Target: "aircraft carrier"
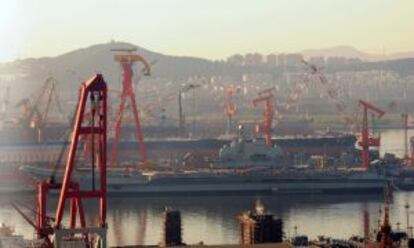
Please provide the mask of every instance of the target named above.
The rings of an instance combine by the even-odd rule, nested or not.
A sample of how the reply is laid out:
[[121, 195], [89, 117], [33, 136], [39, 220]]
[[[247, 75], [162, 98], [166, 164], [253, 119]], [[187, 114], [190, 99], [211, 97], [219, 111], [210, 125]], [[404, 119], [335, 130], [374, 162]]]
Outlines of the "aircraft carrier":
[[[109, 169], [107, 178], [108, 192], [114, 195], [121, 194], [145, 195], [172, 194], [192, 194], [209, 193], [213, 194], [242, 193], [282, 194], [287, 193], [340, 193], [351, 192], [356, 193], [379, 192], [383, 190], [386, 183], [385, 177], [373, 171], [331, 170], [289, 170], [278, 168], [250, 167], [251, 168], [227, 169], [212, 169], [153, 171], [141, 172], [135, 170], [115, 169]], [[30, 166], [23, 166], [19, 169], [36, 180], [46, 180], [54, 173], [55, 180], [60, 181], [64, 171], [53, 172], [53, 170]], [[92, 188], [92, 170], [86, 168], [75, 171], [73, 180], [78, 182], [83, 189]], [[94, 178], [97, 183], [99, 178]]]

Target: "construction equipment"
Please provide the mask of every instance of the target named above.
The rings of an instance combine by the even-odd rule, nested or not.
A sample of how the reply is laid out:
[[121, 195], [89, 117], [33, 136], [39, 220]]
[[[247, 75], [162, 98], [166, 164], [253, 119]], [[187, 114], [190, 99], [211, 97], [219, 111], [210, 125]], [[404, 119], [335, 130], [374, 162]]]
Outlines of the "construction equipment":
[[21, 122], [22, 126], [27, 127], [34, 128], [38, 128], [40, 125], [40, 121], [41, 115], [39, 111], [36, 106], [32, 106], [31, 102], [28, 98], [24, 98], [17, 103], [15, 107], [21, 109], [22, 115]]
[[345, 103], [338, 98], [339, 94], [337, 89], [331, 85], [329, 83], [326, 77], [316, 65], [313, 65], [302, 59], [302, 63], [310, 69], [310, 74], [313, 75], [317, 76], [321, 84], [325, 86], [327, 93], [330, 98], [336, 102], [336, 106], [337, 110], [341, 112], [345, 111], [347, 107]]
[[[38, 240], [44, 240], [44, 247], [92, 247], [94, 242], [98, 242], [99, 247], [107, 247], [106, 238], [107, 233], [106, 212], [107, 184], [106, 161], [107, 127], [107, 87], [102, 75], [98, 74], [88, 80], [82, 83], [80, 90], [79, 102], [78, 102], [70, 145], [69, 153], [66, 164], [62, 182], [56, 182], [55, 175], [51, 175], [50, 179], [42, 181], [38, 183], [38, 192], [36, 206], [36, 220], [32, 221], [26, 216], [22, 214], [25, 219], [35, 228]], [[76, 169], [78, 147], [81, 137], [88, 134], [92, 139], [92, 145], [96, 140], [97, 146], [92, 146], [91, 165], [91, 171], [92, 175], [90, 188], [83, 184], [81, 186], [73, 174]], [[83, 199], [92, 199], [94, 198], [99, 200], [99, 222], [97, 226], [87, 225], [84, 210], [82, 203]], [[48, 202], [48, 193], [51, 191], [59, 191], [59, 196], [55, 217], [50, 217], [47, 210]], [[62, 222], [65, 209], [66, 200], [70, 200], [70, 210], [69, 223], [68, 227], [63, 226]], [[95, 167], [98, 167], [98, 174], [95, 176]], [[17, 212], [22, 213], [17, 206], [13, 206], [19, 211]], [[98, 187], [96, 187], [95, 179], [98, 180]], [[86, 114], [89, 108], [89, 115]]]
[[202, 85], [196, 84], [187, 84], [189, 85], [185, 85], [179, 89], [178, 96], [178, 113], [179, 117], [178, 124], [179, 130], [179, 134], [182, 138], [184, 136], [186, 132], [185, 129], [185, 119], [183, 111], [182, 100], [182, 94], [187, 92], [191, 90], [193, 90], [193, 97], [194, 99], [195, 89], [196, 89], [200, 87]]
[[234, 105], [233, 100], [233, 95], [237, 94], [240, 92], [240, 88], [238, 87], [231, 86], [229, 87], [225, 87], [224, 89], [224, 93], [227, 95], [224, 109], [224, 113], [226, 114], [227, 118], [227, 124], [226, 133], [229, 134], [231, 133], [232, 123], [233, 116], [235, 115], [237, 111], [237, 107]]
[[298, 103], [299, 99], [303, 96], [304, 93], [308, 83], [308, 79], [306, 74], [303, 74], [300, 80], [296, 82], [293, 88], [289, 93], [287, 96], [286, 101], [285, 103], [280, 103], [279, 105], [280, 107], [284, 107], [285, 110], [288, 110], [293, 106]]
[[274, 88], [269, 88], [258, 93], [258, 97], [253, 100], [253, 106], [256, 107], [259, 103], [263, 102], [264, 104], [263, 118], [262, 122], [257, 124], [256, 127], [256, 132], [260, 133], [258, 132], [264, 133], [265, 137], [266, 144], [271, 145], [272, 129], [272, 125], [274, 113], [273, 103], [274, 99], [274, 96], [272, 92]]
[[114, 60], [120, 63], [123, 73], [122, 86], [121, 101], [119, 106], [118, 115], [115, 123], [114, 132], [114, 138], [111, 149], [110, 165], [114, 167], [117, 161], [118, 151], [118, 146], [120, 131], [122, 120], [128, 99], [129, 99], [136, 126], [139, 143], [141, 160], [145, 163], [144, 164], [148, 162], [141, 125], [140, 117], [132, 81], [133, 75], [133, 66], [136, 62], [140, 62], [145, 65], [142, 71], [145, 76], [149, 76], [151, 72], [150, 64], [141, 56], [137, 54], [132, 53], [136, 51], [136, 47], [131, 49], [111, 49], [111, 51], [122, 52], [122, 54], [118, 54], [114, 55]]
[[25, 127], [33, 128], [34, 129], [38, 129], [38, 142], [41, 142], [43, 139], [42, 134], [43, 128], [47, 122], [51, 107], [52, 101], [58, 112], [59, 117], [62, 118], [64, 117], [57, 90], [57, 82], [55, 78], [49, 76], [46, 80], [41, 88], [39, 93], [35, 99], [33, 103], [29, 98], [25, 98], [20, 101], [16, 104], [16, 107], [21, 108], [23, 113], [22, 124]]
[[371, 135], [370, 135], [368, 119], [368, 114], [370, 113], [372, 114], [372, 118], [375, 118], [375, 114], [378, 118], [381, 118], [385, 113], [385, 112], [371, 104], [365, 101], [361, 100], [360, 99], [359, 104], [363, 109], [363, 120], [360, 139], [358, 143], [362, 148], [362, 162], [363, 168], [368, 169], [370, 161], [369, 160], [369, 148], [372, 147], [379, 147], [380, 145], [380, 137], [376, 138]]
[[308, 62], [306, 60], [302, 60], [302, 62], [309, 70], [310, 75], [315, 76], [325, 89], [328, 96], [334, 103], [337, 111], [340, 115], [346, 125], [348, 126], [352, 133], [356, 133], [359, 129], [358, 122], [358, 111], [350, 111], [353, 113], [349, 113], [350, 108], [347, 105], [343, 100], [339, 98], [340, 94], [338, 89], [332, 84], [330, 84], [328, 80], [319, 67]]

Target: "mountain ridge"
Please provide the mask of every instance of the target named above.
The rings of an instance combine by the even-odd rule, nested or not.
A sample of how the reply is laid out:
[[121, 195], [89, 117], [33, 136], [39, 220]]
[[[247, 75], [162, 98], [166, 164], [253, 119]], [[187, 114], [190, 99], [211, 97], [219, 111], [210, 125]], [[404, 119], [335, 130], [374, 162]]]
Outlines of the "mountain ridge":
[[354, 58], [358, 58], [362, 60], [370, 61], [389, 60], [408, 58], [414, 58], [414, 51], [410, 51], [400, 52], [384, 55], [377, 54], [364, 52], [351, 46], [343, 45], [334, 46], [325, 48], [317, 49], [305, 49], [298, 52], [302, 54], [306, 57], [310, 57], [314, 56], [318, 57], [322, 56], [323, 57], [339, 57]]
[[[52, 57], [31, 58], [4, 63], [0, 63], [0, 81], [11, 75], [18, 78], [12, 80], [13, 84], [19, 84], [21, 89], [21, 94], [28, 94], [34, 88], [39, 88], [46, 78], [53, 75], [63, 86], [63, 90], [72, 91], [77, 89], [78, 83], [96, 73], [103, 73], [105, 78], [112, 88], [118, 88], [120, 79], [121, 71], [119, 64], [113, 60], [114, 53], [110, 50], [114, 48], [137, 47], [137, 53], [142, 55], [149, 63], [154, 63], [151, 77], [145, 79], [152, 83], [165, 82], [170, 81], [178, 83], [185, 83], [188, 78], [196, 76], [205, 77], [217, 76], [232, 77], [240, 81], [244, 74], [255, 73], [265, 73], [276, 74], [281, 73], [281, 68], [265, 66], [239, 66], [217, 61], [213, 61], [199, 57], [166, 55], [126, 42], [108, 42], [89, 46], [77, 49]], [[336, 70], [349, 70], [356, 71], [361, 70], [388, 69], [396, 71], [403, 74], [412, 74], [412, 70], [414, 59], [404, 59], [406, 60], [394, 61], [390, 60], [383, 63], [369, 62], [356, 65], [348, 65], [337, 68], [326, 68], [327, 71], [331, 69]], [[336, 51], [339, 52], [363, 56], [364, 54], [349, 46], [341, 46]], [[335, 52], [335, 47], [329, 50], [332, 54]], [[319, 50], [311, 50], [315, 55]]]
[[[335, 57], [358, 58], [370, 61], [385, 60], [407, 58], [414, 58], [414, 51], [409, 51], [397, 52], [385, 55], [365, 52], [349, 45], [338, 45], [329, 47], [316, 49], [316, 48], [303, 49], [297, 52], [302, 54], [306, 57], [318, 56], [329, 57]], [[145, 55], [154, 56], [159, 56], [175, 58], [181, 58], [198, 59], [211, 62], [215, 62], [215, 60], [195, 56], [181, 55], [176, 55], [164, 54], [147, 49], [129, 42], [119, 41], [112, 41], [107, 43], [91, 44], [91, 45], [79, 48], [53, 56], [29, 57], [21, 59], [17, 59], [12, 61], [0, 62], [0, 65], [8, 64], [25, 61], [36, 60], [44, 60], [60, 58], [68, 56], [84, 51], [110, 45], [116, 46], [114, 48], [127, 47], [132, 48], [137, 48], [137, 52], [141, 54], [145, 57]], [[291, 53], [289, 52], [280, 52], [283, 53]]]

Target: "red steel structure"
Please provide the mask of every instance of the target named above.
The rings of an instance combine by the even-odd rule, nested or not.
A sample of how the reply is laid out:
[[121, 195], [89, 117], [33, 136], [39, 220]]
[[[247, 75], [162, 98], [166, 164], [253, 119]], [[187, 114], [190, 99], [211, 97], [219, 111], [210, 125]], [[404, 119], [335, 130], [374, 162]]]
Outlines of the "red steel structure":
[[256, 126], [256, 132], [259, 132], [264, 133], [265, 137], [266, 144], [271, 145], [272, 127], [272, 123], [274, 114], [274, 110], [273, 106], [274, 96], [272, 92], [274, 88], [270, 88], [258, 93], [259, 96], [253, 100], [253, 106], [256, 107], [259, 103], [263, 102], [264, 104], [263, 118], [262, 122], [258, 123]]
[[119, 107], [118, 114], [115, 125], [114, 139], [111, 148], [110, 165], [114, 166], [117, 161], [118, 153], [118, 146], [120, 130], [121, 124], [128, 98], [129, 99], [133, 114], [137, 131], [138, 141], [139, 139], [141, 161], [147, 162], [147, 157], [141, 125], [139, 113], [133, 85], [132, 81], [133, 77], [133, 66], [136, 62], [140, 62], [144, 64], [143, 74], [146, 76], [150, 75], [151, 71], [149, 63], [141, 56], [137, 54], [131, 54], [137, 49], [113, 49], [112, 51], [128, 52], [125, 54], [119, 54], [114, 56], [114, 60], [120, 63], [123, 73], [121, 100]]
[[381, 118], [385, 113], [385, 112], [371, 104], [365, 101], [361, 100], [360, 99], [359, 104], [363, 109], [363, 120], [360, 140], [359, 140], [358, 144], [362, 147], [362, 165], [366, 170], [369, 166], [369, 148], [372, 147], [379, 147], [380, 145], [380, 137], [376, 138], [371, 136], [369, 132], [368, 114], [370, 113], [374, 115], [377, 115], [378, 118]]
[[[106, 160], [107, 128], [107, 87], [102, 75], [98, 74], [81, 84], [80, 93], [74, 124], [69, 153], [65, 167], [65, 171], [62, 183], [55, 182], [54, 175], [48, 180], [38, 183], [36, 226], [37, 235], [39, 239], [44, 239], [48, 247], [53, 247], [51, 236], [63, 228], [62, 223], [66, 200], [70, 200], [70, 221], [69, 226], [73, 231], [77, 226], [77, 217], [79, 217], [79, 222], [81, 230], [86, 230], [86, 222], [82, 199], [89, 198], [97, 198], [99, 201], [99, 228], [106, 228], [107, 191]], [[83, 189], [72, 177], [72, 173], [76, 166], [76, 158], [78, 150], [78, 146], [81, 139], [84, 135], [92, 137], [93, 142], [96, 138], [97, 149], [93, 148], [93, 155], [91, 155], [92, 173], [92, 185], [91, 189]], [[47, 216], [47, 195], [50, 190], [60, 190], [56, 213], [54, 218]], [[82, 232], [85, 243], [89, 243], [92, 239], [87, 235], [87, 231]], [[95, 159], [97, 164], [98, 173], [95, 177]], [[98, 187], [95, 189], [95, 178], [98, 179]], [[89, 104], [86, 102], [90, 100]]]
[[224, 113], [226, 114], [227, 118], [227, 133], [230, 133], [232, 126], [232, 120], [237, 111], [237, 107], [236, 106], [233, 102], [233, 95], [237, 94], [240, 92], [240, 88], [239, 87], [229, 86], [231, 87], [226, 87], [224, 88], [224, 92], [226, 95], [226, 101], [224, 109]]

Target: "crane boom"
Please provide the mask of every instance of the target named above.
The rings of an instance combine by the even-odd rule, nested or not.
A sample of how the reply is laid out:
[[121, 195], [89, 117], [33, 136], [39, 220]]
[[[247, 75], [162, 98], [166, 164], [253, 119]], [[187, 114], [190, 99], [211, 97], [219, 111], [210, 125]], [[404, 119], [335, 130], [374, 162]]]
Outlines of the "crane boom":
[[372, 111], [373, 112], [377, 114], [380, 119], [385, 113], [384, 111], [375, 106], [368, 102], [361, 100], [359, 100], [359, 104], [363, 106], [365, 108]]
[[131, 64], [136, 62], [140, 62], [144, 64], [144, 68], [143, 73], [145, 76], [150, 76], [151, 72], [151, 68], [149, 63], [140, 55], [136, 54], [116, 54], [118, 55], [114, 55], [114, 60], [121, 63], [122, 64]]
[[327, 78], [317, 66], [310, 63], [303, 59], [302, 62], [309, 70], [310, 75], [317, 77], [318, 81], [322, 84], [329, 98], [334, 101], [334, 104], [337, 111], [341, 116], [346, 125], [350, 125], [351, 131], [355, 131], [355, 130], [358, 125], [357, 120], [354, 115], [350, 115], [350, 114], [345, 112], [349, 109], [347, 105], [343, 100], [339, 98], [339, 91], [334, 85], [330, 84]]
[[[55, 107], [57, 111], [60, 118], [63, 118], [63, 111], [59, 99], [57, 92], [57, 82], [55, 78], [49, 76], [45, 81], [39, 91], [33, 102], [30, 99], [26, 98], [23, 99], [16, 104], [16, 107], [23, 107], [23, 125], [26, 127], [35, 128], [39, 129], [39, 142], [42, 138], [40, 134], [41, 134], [42, 129], [47, 122], [50, 111], [52, 107]], [[54, 104], [51, 103], [54, 99]]]

